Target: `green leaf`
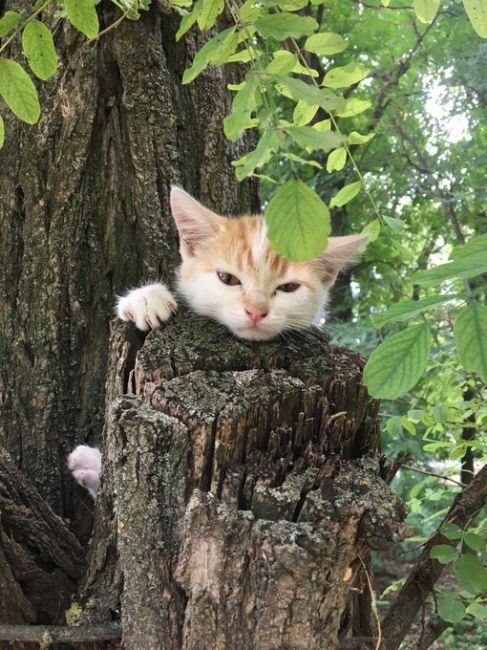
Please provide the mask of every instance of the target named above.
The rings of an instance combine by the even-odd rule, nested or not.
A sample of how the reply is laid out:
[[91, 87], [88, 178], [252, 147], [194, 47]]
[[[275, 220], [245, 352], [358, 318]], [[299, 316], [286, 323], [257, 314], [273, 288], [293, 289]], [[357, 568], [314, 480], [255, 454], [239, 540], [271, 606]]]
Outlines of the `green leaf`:
[[390, 3], [390, 0], [381, 0], [384, 7], [388, 7]]
[[184, 15], [180, 23], [179, 28], [175, 36], [175, 40], [178, 41], [183, 37], [196, 22], [198, 17], [194, 7], [193, 11]]
[[231, 164], [236, 167], [236, 176], [239, 181], [253, 174], [256, 168], [264, 165], [269, 159], [273, 152], [279, 148], [279, 140], [274, 129], [266, 129], [255, 149]]
[[225, 44], [225, 40], [235, 32], [235, 27], [231, 27], [219, 33], [210, 39], [197, 53], [194, 58], [192, 65], [184, 71], [182, 81], [183, 84], [187, 84], [194, 80], [219, 54], [220, 50]]
[[0, 149], [3, 147], [4, 143], [4, 134], [5, 136], [4, 122], [2, 117], [0, 114]]
[[390, 227], [395, 230], [401, 230], [404, 226], [404, 222], [399, 219], [392, 217], [387, 216], [383, 216], [383, 219], [386, 224]]
[[308, 185], [297, 179], [290, 179], [272, 196], [265, 214], [265, 219], [268, 230], [267, 235], [275, 251], [293, 260], [300, 261], [317, 257], [325, 250], [328, 236], [330, 232], [330, 215], [328, 209], [318, 196]]
[[92, 0], [64, 0], [64, 6], [69, 20], [74, 27], [89, 38], [93, 38], [96, 37], [99, 31], [99, 23], [97, 13], [94, 4]]
[[324, 32], [311, 35], [307, 39], [304, 46], [304, 50], [318, 54], [327, 56], [342, 52], [347, 46], [347, 44], [343, 37], [335, 33], [329, 32]]
[[476, 372], [479, 374], [483, 381], [487, 383], [487, 306], [473, 300], [472, 303], [460, 311], [454, 323], [454, 336], [460, 359], [463, 366], [467, 371]]
[[369, 238], [369, 241], [375, 241], [379, 235], [381, 230], [381, 225], [380, 220], [379, 221], [378, 217], [364, 227], [362, 231], [364, 234], [368, 234]]
[[362, 185], [361, 181], [356, 181], [345, 186], [331, 199], [330, 203], [330, 207], [340, 207], [351, 201], [360, 191], [362, 189]]
[[247, 73], [245, 80], [236, 94], [233, 99], [232, 106], [232, 113], [224, 119], [223, 123], [225, 136], [233, 142], [241, 138], [245, 129], [253, 126], [253, 120], [251, 116], [257, 107], [256, 94], [258, 86], [258, 78], [253, 74]]
[[474, 29], [480, 37], [487, 38], [487, 5], [485, 0], [462, 0], [469, 19]]
[[22, 46], [30, 67], [36, 76], [43, 80], [47, 80], [54, 75], [57, 69], [57, 57], [51, 32], [48, 27], [38, 20], [30, 20], [25, 26], [22, 35]]
[[472, 237], [469, 241], [462, 245], [455, 247], [449, 257], [450, 260], [458, 260], [475, 257], [480, 262], [487, 263], [487, 234]]
[[343, 106], [344, 102], [343, 98], [335, 96], [331, 91], [317, 88], [298, 79], [287, 76], [278, 76], [276, 79], [279, 84], [285, 87], [288, 91], [288, 95], [293, 99], [297, 101], [304, 101], [310, 105], [317, 105], [322, 107], [325, 111], [330, 112]]
[[286, 153], [282, 154], [284, 158], [291, 160], [300, 164], [303, 164], [308, 165], [314, 167], [318, 169], [322, 169], [322, 166], [317, 161], [313, 160], [307, 160], [295, 154], [291, 153]]
[[304, 126], [302, 127], [287, 127], [286, 131], [301, 148], [316, 150], [321, 149], [326, 152], [340, 146], [345, 138], [334, 131], [318, 131], [312, 127]]
[[436, 306], [444, 303], [455, 298], [455, 294], [448, 296], [436, 296], [428, 297], [418, 301], [410, 301], [412, 300], [403, 301], [393, 304], [388, 310], [382, 313], [372, 315], [371, 320], [375, 327], [380, 328], [392, 322], [399, 322], [409, 320]]
[[284, 12], [279, 13], [269, 14], [257, 19], [254, 24], [258, 32], [265, 38], [274, 38], [280, 41], [290, 37], [295, 38], [311, 34], [318, 28], [318, 24], [314, 18], [310, 17], [304, 17], [290, 13]]
[[296, 105], [293, 112], [293, 122], [294, 126], [303, 126], [309, 123], [314, 117], [319, 109], [319, 105], [310, 105], [303, 101], [304, 100], [299, 100]]
[[332, 88], [336, 88], [347, 87], [359, 82], [365, 78], [369, 71], [362, 68], [358, 65], [354, 63], [351, 63], [344, 66], [334, 68], [327, 72], [323, 80], [322, 85]]
[[348, 136], [348, 140], [349, 144], [354, 145], [360, 145], [364, 144], [368, 142], [375, 137], [376, 133], [370, 133], [366, 135], [362, 135], [355, 131], [352, 131]]
[[466, 612], [481, 620], [487, 620], [487, 607], [475, 602], [470, 604], [467, 608]]
[[371, 102], [367, 100], [361, 100], [354, 98], [350, 98], [346, 100], [345, 106], [343, 109], [336, 112], [336, 115], [343, 118], [352, 117], [361, 113], [368, 109], [371, 105]]
[[224, 8], [224, 0], [202, 0], [201, 10], [198, 14], [197, 21], [199, 27], [201, 31], [208, 29], [214, 25], [217, 17], [221, 14]]
[[436, 14], [440, 5], [440, 0], [413, 0], [413, 6], [416, 14], [420, 21], [424, 23], [429, 23], [432, 21]]
[[345, 166], [347, 155], [345, 147], [341, 147], [336, 149], [330, 153], [327, 159], [326, 168], [327, 172], [331, 173], [334, 170], [341, 170]]
[[454, 564], [454, 573], [461, 588], [474, 595], [487, 592], [487, 570], [479, 558], [466, 552], [456, 560]]
[[475, 255], [470, 258], [463, 258], [425, 270], [417, 271], [411, 278], [411, 282], [427, 286], [436, 286], [447, 280], [455, 278], [461, 278], [468, 279], [482, 274], [487, 272], [487, 263], [480, 260]]
[[486, 545], [486, 539], [480, 535], [476, 533], [472, 532], [467, 532], [464, 537], [465, 542], [472, 550], [477, 551], [484, 552]]
[[12, 30], [14, 29], [21, 19], [21, 17], [19, 13], [15, 11], [6, 11], [0, 20], [0, 38], [1, 38], [8, 34]]
[[0, 94], [4, 99], [9, 108], [19, 119], [30, 124], [34, 124], [38, 121], [40, 114], [40, 106], [36, 89], [31, 79], [21, 66], [15, 61], [5, 58], [0, 58]]
[[450, 546], [445, 544], [433, 546], [430, 552], [430, 558], [438, 560], [441, 564], [447, 564], [454, 561], [458, 556], [458, 554], [454, 548]]
[[270, 74], [284, 74], [289, 72], [293, 70], [297, 61], [296, 57], [293, 53], [286, 50], [279, 50], [273, 53], [274, 59], [266, 67], [265, 71]]
[[462, 529], [457, 525], [453, 523], [448, 522], [443, 524], [440, 528], [441, 534], [451, 540], [459, 540], [462, 536]]
[[462, 602], [456, 598], [454, 594], [442, 594], [437, 598], [438, 608], [438, 612], [441, 618], [446, 621], [452, 623], [458, 623], [465, 615], [465, 608]]
[[395, 399], [409, 390], [417, 383], [425, 369], [431, 345], [431, 334], [427, 323], [411, 326], [388, 338], [373, 351], [364, 369], [364, 380], [369, 393], [375, 398]]

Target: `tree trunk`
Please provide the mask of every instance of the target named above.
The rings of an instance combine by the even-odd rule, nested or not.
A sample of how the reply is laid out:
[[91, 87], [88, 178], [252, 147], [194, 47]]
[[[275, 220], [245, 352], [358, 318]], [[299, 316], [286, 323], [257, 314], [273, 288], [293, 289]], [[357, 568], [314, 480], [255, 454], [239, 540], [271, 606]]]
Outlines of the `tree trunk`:
[[[6, 145], [0, 153], [0, 400], [0, 441], [57, 512], [79, 519], [83, 516], [79, 508], [73, 513], [73, 482], [66, 468], [66, 456], [76, 443], [100, 444], [104, 415], [104, 397], [110, 317], [113, 313], [114, 295], [145, 281], [171, 277], [178, 258], [176, 234], [169, 209], [169, 185], [178, 184], [224, 214], [256, 209], [255, 192], [235, 181], [230, 160], [242, 154], [243, 142], [231, 149], [225, 141], [220, 120], [229, 106], [228, 80], [219, 69], [206, 70], [194, 84], [182, 87], [180, 78], [203, 40], [196, 32], [178, 44], [174, 40], [180, 17], [162, 11], [163, 3], [157, 3], [137, 22], [126, 21], [94, 43], [86, 44], [86, 39], [65, 24], [56, 30], [56, 43], [61, 62], [57, 76], [39, 86], [43, 111], [38, 127], [25, 126], [6, 112]], [[103, 26], [109, 24], [121, 14], [110, 2], [98, 5]], [[3, 9], [19, 9], [22, 0], [2, 2]]]
[[[137, 23], [125, 21], [93, 45], [65, 26], [55, 33], [63, 64], [56, 77], [42, 87], [43, 115], [36, 129], [7, 118], [7, 144], [0, 154], [0, 404], [0, 442], [54, 510], [71, 517], [78, 533], [86, 519], [86, 506], [65, 467], [66, 454], [78, 443], [101, 444], [104, 418], [104, 472], [85, 577], [78, 596], [84, 622], [93, 624], [122, 619], [125, 649], [256, 648], [332, 648], [341, 640], [348, 647], [366, 647], [375, 632], [366, 570], [369, 548], [385, 546], [400, 535], [400, 507], [379, 475], [377, 406], [361, 384], [361, 358], [351, 352], [329, 348], [325, 334], [292, 335], [267, 344], [238, 342], [217, 326], [184, 312], [144, 342], [132, 327], [114, 326], [109, 350], [109, 322], [114, 295], [145, 280], [170, 279], [177, 260], [177, 237], [169, 214], [168, 185], [178, 183], [224, 215], [256, 209], [255, 188], [235, 183], [229, 161], [245, 152], [241, 141], [232, 152], [223, 139], [221, 117], [228, 107], [227, 80], [219, 70], [208, 70], [190, 87], [181, 86], [181, 76], [202, 41], [196, 34], [176, 45], [174, 37], [180, 19], [164, 12], [160, 1]], [[51, 623], [60, 621], [80, 568], [54, 545], [49, 554], [29, 541], [30, 521], [51, 521], [52, 540], [65, 544], [67, 528], [18, 477], [1, 492], [13, 496], [12, 511], [27, 500], [28, 514], [14, 526], [1, 517], [0, 586], [13, 596], [0, 610], [1, 623]], [[51, 572], [45, 597], [32, 597], [24, 570], [29, 561], [36, 577]], [[118, 15], [109, 3], [98, 5], [105, 26]], [[72, 550], [81, 563], [83, 553], [73, 540]], [[4, 9], [18, 8], [19, 2], [3, 2]]]
[[[107, 384], [107, 417], [103, 455], [104, 474], [97, 502], [97, 517], [87, 576], [81, 596], [86, 621], [99, 622], [119, 609], [116, 594], [120, 592], [124, 648], [168, 649], [226, 648], [266, 650], [332, 648], [349, 638], [347, 647], [368, 647], [375, 636], [366, 573], [370, 548], [383, 548], [400, 538], [402, 509], [379, 474], [377, 403], [369, 398], [361, 381], [361, 358], [355, 353], [329, 347], [326, 335], [317, 331], [263, 344], [238, 341], [214, 324], [184, 312], [160, 330], [150, 333], [134, 361], [133, 327], [114, 327], [111, 367]], [[354, 636], [361, 636], [361, 645], [353, 645]]]

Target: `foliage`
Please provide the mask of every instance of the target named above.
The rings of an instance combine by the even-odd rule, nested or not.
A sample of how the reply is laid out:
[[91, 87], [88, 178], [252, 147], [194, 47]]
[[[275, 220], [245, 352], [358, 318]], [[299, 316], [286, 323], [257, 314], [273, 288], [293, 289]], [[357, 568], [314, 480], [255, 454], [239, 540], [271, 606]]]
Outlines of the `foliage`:
[[[407, 498], [415, 544], [433, 533], [464, 483], [485, 459], [487, 411], [487, 316], [485, 275], [487, 271], [487, 202], [484, 175], [487, 158], [487, 84], [485, 80], [487, 44], [476, 37], [487, 38], [487, 4], [481, 0], [463, 0], [464, 9], [454, 0], [413, 0], [412, 8], [392, 0], [362, 2], [337, 0], [169, 0], [181, 17], [178, 39], [197, 26], [209, 36], [182, 79], [189, 84], [211, 66], [240, 63], [245, 70], [241, 84], [229, 87], [234, 94], [231, 113], [222, 121], [226, 137], [234, 143], [252, 128], [259, 135], [255, 149], [233, 163], [237, 178], [261, 177], [270, 239], [277, 250], [295, 259], [311, 258], [323, 250], [332, 225], [337, 235], [363, 229], [372, 241], [337, 300], [332, 300], [329, 328], [340, 343], [370, 354], [364, 375], [370, 393], [385, 400], [382, 405], [384, 447], [389, 456], [406, 451], [411, 455], [410, 468], [399, 471], [395, 487]], [[58, 20], [67, 20], [89, 39], [100, 36], [94, 0], [36, 1], [29, 16], [8, 10], [0, 20], [0, 94], [14, 115], [33, 125], [41, 114], [36, 88], [24, 66], [45, 82], [57, 72], [57, 58], [51, 32]], [[457, 626], [485, 617], [487, 512], [483, 509], [461, 530], [450, 524], [443, 526], [444, 542], [433, 547], [431, 557], [451, 568], [456, 584], [437, 587], [433, 604], [443, 619]], [[112, 0], [126, 18], [135, 20], [150, 6], [150, 0]], [[20, 36], [25, 62], [4, 57], [8, 45]], [[452, 135], [452, 116], [464, 124], [463, 132]], [[0, 147], [4, 139], [4, 125], [0, 115]], [[348, 315], [344, 323], [338, 319], [345, 306]]]

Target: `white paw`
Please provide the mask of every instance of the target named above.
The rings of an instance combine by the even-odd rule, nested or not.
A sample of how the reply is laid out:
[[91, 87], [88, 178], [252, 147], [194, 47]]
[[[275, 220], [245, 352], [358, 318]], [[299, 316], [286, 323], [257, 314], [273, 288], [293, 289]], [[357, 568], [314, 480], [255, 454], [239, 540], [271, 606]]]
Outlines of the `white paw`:
[[132, 290], [126, 295], [118, 299], [117, 306], [117, 314], [120, 319], [133, 321], [138, 329], [145, 331], [150, 328], [154, 329], [162, 323], [170, 318], [171, 314], [175, 312], [177, 305], [175, 299], [165, 285], [160, 283], [155, 283]]
[[95, 498], [99, 485], [101, 469], [101, 452], [96, 448], [83, 445], [79, 445], [69, 454], [67, 460], [68, 466], [77, 482], [88, 490], [93, 498]]

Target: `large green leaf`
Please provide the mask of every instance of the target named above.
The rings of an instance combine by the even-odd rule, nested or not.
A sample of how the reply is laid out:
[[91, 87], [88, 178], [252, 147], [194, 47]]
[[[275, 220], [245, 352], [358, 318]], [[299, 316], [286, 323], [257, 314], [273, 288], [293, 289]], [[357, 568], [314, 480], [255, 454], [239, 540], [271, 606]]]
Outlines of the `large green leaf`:
[[343, 51], [347, 46], [347, 44], [343, 37], [338, 34], [329, 32], [323, 32], [309, 36], [305, 42], [304, 49], [317, 54], [329, 56]]
[[270, 74], [285, 74], [293, 70], [297, 62], [297, 58], [293, 53], [286, 50], [279, 50], [273, 53], [273, 60], [266, 67], [265, 71]]
[[344, 137], [340, 134], [334, 131], [320, 131], [308, 126], [301, 127], [287, 127], [286, 131], [300, 147], [304, 149], [323, 150], [326, 152], [338, 147], [344, 142]]
[[93, 0], [64, 0], [64, 6], [69, 20], [73, 26], [89, 38], [95, 38], [99, 31], [99, 22], [95, 6]]
[[463, 0], [464, 6], [470, 21], [473, 27], [479, 36], [483, 38], [487, 38], [487, 4], [485, 0]]
[[274, 129], [266, 129], [259, 142], [256, 148], [240, 159], [232, 163], [236, 168], [236, 176], [239, 181], [253, 174], [256, 168], [264, 165], [269, 159], [273, 152], [279, 148], [279, 141]]
[[477, 372], [486, 384], [487, 382], [487, 306], [475, 301], [460, 311], [454, 323], [454, 336], [458, 351], [461, 363], [467, 371]]
[[372, 315], [372, 322], [375, 327], [382, 327], [387, 324], [393, 322], [397, 322], [409, 320], [434, 307], [454, 299], [456, 295], [444, 295], [442, 296], [435, 296], [429, 297], [416, 301], [409, 300], [400, 302], [393, 304], [386, 312]]
[[276, 81], [288, 91], [287, 95], [297, 101], [304, 101], [310, 105], [318, 105], [328, 112], [344, 107], [345, 103], [342, 97], [338, 97], [329, 90], [321, 89], [289, 76], [280, 75], [276, 77]]
[[253, 120], [252, 115], [257, 106], [256, 93], [258, 86], [258, 78], [253, 74], [247, 73], [244, 83], [233, 98], [231, 114], [225, 118], [223, 122], [225, 135], [229, 140], [233, 142], [242, 137], [244, 130], [255, 125], [255, 120]]
[[197, 19], [198, 25], [201, 30], [207, 29], [213, 26], [217, 18], [222, 12], [224, 8], [224, 0], [202, 0], [201, 10], [198, 14]]
[[449, 593], [445, 594], [442, 594], [437, 598], [438, 612], [442, 619], [450, 623], [457, 623], [462, 620], [466, 612], [463, 603], [457, 598], [455, 594]]
[[427, 323], [411, 326], [388, 338], [373, 351], [364, 369], [364, 380], [369, 392], [373, 397], [387, 399], [395, 399], [409, 390], [417, 383], [425, 369], [431, 345], [431, 334]]
[[18, 24], [21, 19], [21, 17], [19, 13], [15, 11], [6, 11], [0, 20], [0, 39], [6, 35]]
[[480, 559], [473, 554], [465, 553], [456, 560], [454, 564], [454, 572], [460, 587], [474, 595], [481, 593], [487, 593], [487, 570]]
[[458, 553], [456, 551], [452, 546], [445, 544], [442, 544], [433, 546], [430, 552], [430, 558], [438, 560], [441, 564], [447, 564], [453, 561], [458, 557]]
[[487, 234], [472, 237], [469, 241], [462, 245], [455, 247], [449, 257], [452, 260], [457, 260], [475, 257], [480, 262], [487, 263]]
[[411, 282], [427, 286], [436, 286], [447, 280], [458, 278], [468, 279], [482, 274], [487, 272], [487, 260], [483, 260], [482, 256], [471, 255], [473, 256], [455, 260], [432, 268], [427, 270], [417, 271], [411, 278]]
[[272, 197], [265, 213], [265, 218], [268, 230], [267, 235], [274, 249], [279, 253], [291, 259], [300, 261], [317, 257], [325, 250], [328, 236], [330, 232], [330, 215], [327, 207], [310, 187], [298, 179], [290, 179]]
[[432, 21], [436, 14], [440, 5], [440, 0], [413, 0], [413, 6], [416, 14], [420, 21], [424, 23], [429, 23]]
[[362, 100], [354, 98], [350, 98], [346, 100], [344, 108], [336, 113], [338, 117], [352, 117], [361, 113], [366, 110], [371, 106], [371, 102], [367, 100]]
[[273, 38], [280, 41], [290, 37], [297, 38], [310, 35], [318, 28], [318, 24], [314, 18], [310, 17], [304, 17], [286, 12], [263, 15], [254, 24], [259, 33], [265, 38]]
[[4, 99], [11, 111], [20, 119], [30, 124], [34, 124], [38, 121], [40, 114], [40, 106], [36, 89], [31, 79], [21, 66], [16, 62], [10, 59], [4, 58], [0, 58], [0, 94]]
[[0, 148], [2, 148], [4, 144], [4, 134], [5, 136], [4, 122], [2, 117], [0, 114]]
[[194, 80], [210, 63], [212, 63], [219, 54], [220, 50], [225, 46], [225, 39], [232, 38], [235, 32], [235, 27], [230, 27], [211, 38], [195, 55], [192, 65], [184, 71], [182, 81], [183, 84], [187, 84]]
[[51, 32], [48, 27], [38, 20], [30, 20], [25, 26], [22, 35], [22, 46], [30, 67], [36, 76], [43, 80], [47, 80], [54, 75], [57, 69], [57, 57]]
[[351, 63], [344, 66], [333, 68], [326, 73], [322, 83], [325, 87], [336, 88], [347, 87], [359, 82], [367, 76], [368, 70], [364, 69], [355, 63]]
[[331, 199], [330, 203], [330, 207], [340, 207], [351, 201], [360, 191], [362, 187], [361, 181], [356, 181], [345, 186]]

